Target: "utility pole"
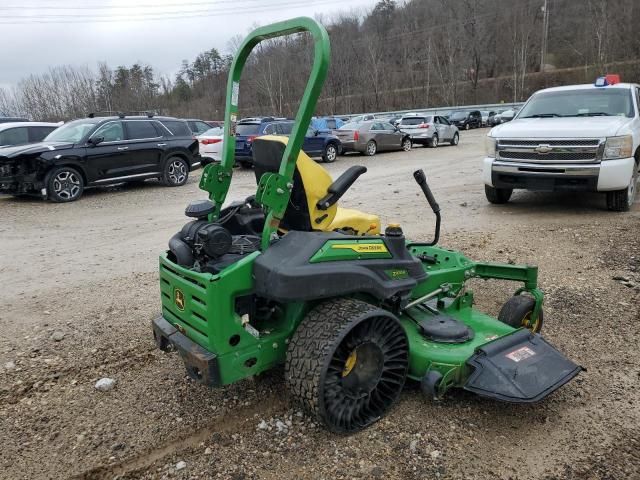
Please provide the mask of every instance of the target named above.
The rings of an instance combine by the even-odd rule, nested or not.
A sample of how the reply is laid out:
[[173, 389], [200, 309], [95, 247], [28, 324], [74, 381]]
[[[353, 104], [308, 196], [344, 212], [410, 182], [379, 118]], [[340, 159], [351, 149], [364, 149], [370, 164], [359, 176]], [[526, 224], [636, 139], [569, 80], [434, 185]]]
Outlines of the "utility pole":
[[548, 36], [549, 22], [549, 11], [548, 0], [544, 0], [544, 5], [541, 7], [543, 12], [543, 27], [541, 47], [541, 56], [540, 71], [544, 73], [546, 59], [547, 49]]

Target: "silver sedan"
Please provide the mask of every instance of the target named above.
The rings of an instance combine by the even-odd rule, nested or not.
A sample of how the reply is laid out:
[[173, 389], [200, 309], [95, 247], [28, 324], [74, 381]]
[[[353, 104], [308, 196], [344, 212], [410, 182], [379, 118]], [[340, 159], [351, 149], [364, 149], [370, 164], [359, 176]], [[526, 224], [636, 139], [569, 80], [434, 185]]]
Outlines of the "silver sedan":
[[340, 140], [342, 145], [343, 153], [354, 151], [370, 156], [374, 155], [379, 151], [403, 150], [408, 152], [411, 148], [411, 140], [408, 134], [401, 131], [389, 122], [377, 120], [354, 122], [347, 123], [333, 132]]

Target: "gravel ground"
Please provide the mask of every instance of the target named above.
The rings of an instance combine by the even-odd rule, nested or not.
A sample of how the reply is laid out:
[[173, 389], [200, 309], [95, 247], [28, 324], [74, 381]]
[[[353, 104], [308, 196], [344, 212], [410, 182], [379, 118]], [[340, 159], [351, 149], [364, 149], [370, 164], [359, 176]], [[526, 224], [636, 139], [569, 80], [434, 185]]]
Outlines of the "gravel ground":
[[[89, 191], [75, 204], [55, 205], [33, 200], [1, 198], [0, 336], [0, 479], [80, 478], [282, 478], [611, 479], [640, 478], [640, 353], [636, 340], [640, 334], [640, 204], [624, 215], [607, 212], [601, 195], [516, 193], [508, 206], [491, 206], [485, 201], [481, 179], [482, 131], [464, 132], [459, 146], [381, 154], [372, 158], [347, 155], [328, 167], [334, 177], [355, 163], [370, 168], [345, 197], [342, 205], [380, 213], [385, 222], [399, 221], [412, 239], [429, 239], [433, 220], [410, 172], [424, 167], [444, 214], [442, 243], [477, 259], [539, 264], [541, 287], [546, 291], [545, 337], [588, 371], [536, 406], [505, 405], [456, 390], [437, 403], [428, 403], [414, 386], [409, 384], [395, 410], [366, 431], [350, 436], [329, 435], [290, 402], [279, 371], [215, 391], [188, 381], [178, 355], [165, 355], [154, 348], [149, 321], [159, 312], [157, 254], [186, 220], [182, 209], [191, 200], [204, 197], [197, 187], [199, 172], [183, 188], [167, 189], [154, 183]], [[472, 281], [479, 307], [495, 315], [512, 292], [506, 283]], [[255, 189], [252, 171], [238, 171], [230, 198], [248, 195]], [[102, 377], [116, 380], [101, 391], [93, 387]]]

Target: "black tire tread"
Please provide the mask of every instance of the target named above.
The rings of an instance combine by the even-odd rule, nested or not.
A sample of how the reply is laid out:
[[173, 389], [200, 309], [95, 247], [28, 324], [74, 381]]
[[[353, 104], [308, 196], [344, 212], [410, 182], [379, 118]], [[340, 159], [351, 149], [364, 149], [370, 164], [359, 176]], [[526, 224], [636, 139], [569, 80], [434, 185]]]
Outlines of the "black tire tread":
[[292, 337], [288, 346], [285, 368], [285, 378], [291, 393], [298, 402], [321, 423], [328, 426], [328, 422], [321, 411], [320, 382], [328, 361], [336, 346], [352, 326], [353, 321], [371, 312], [379, 310], [374, 306], [362, 301], [349, 298], [338, 298], [325, 301], [318, 305], [310, 311], [300, 324]]
[[508, 202], [512, 194], [513, 190], [511, 189], [503, 189], [495, 188], [489, 185], [485, 185], [485, 194], [488, 201], [493, 204], [503, 204]]
[[[510, 298], [502, 307], [498, 315], [498, 320], [515, 328], [520, 328], [522, 325], [522, 321], [530, 311], [532, 311], [535, 305], [535, 300], [529, 296], [521, 295], [517, 295]], [[538, 333], [542, 329], [544, 317], [542, 309], [541, 308], [539, 318], [539, 329], [534, 333]]]

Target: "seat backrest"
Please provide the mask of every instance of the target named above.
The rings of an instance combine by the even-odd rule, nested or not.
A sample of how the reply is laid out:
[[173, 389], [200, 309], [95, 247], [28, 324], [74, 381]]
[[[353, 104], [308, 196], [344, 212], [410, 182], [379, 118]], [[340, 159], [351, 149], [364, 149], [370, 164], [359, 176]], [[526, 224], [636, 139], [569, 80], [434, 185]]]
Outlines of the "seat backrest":
[[[296, 164], [290, 201], [281, 224], [282, 228], [289, 230], [309, 231], [316, 230], [325, 230], [332, 223], [337, 211], [337, 205], [332, 206], [326, 210], [318, 210], [317, 205], [318, 201], [326, 195], [329, 187], [333, 182], [328, 172], [310, 158], [302, 151], [300, 151]], [[287, 137], [267, 135], [255, 139], [252, 146], [256, 182], [259, 182], [264, 173], [278, 173], [288, 139]]]

